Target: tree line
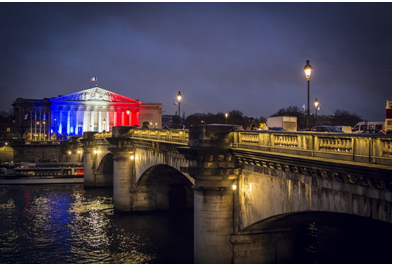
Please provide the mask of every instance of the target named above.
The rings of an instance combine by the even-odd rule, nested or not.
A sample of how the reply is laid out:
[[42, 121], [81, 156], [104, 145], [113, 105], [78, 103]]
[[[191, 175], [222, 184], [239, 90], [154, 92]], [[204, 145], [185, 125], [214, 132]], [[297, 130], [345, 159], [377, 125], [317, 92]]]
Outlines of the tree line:
[[[183, 120], [178, 116], [173, 116], [172, 123], [174, 128], [179, 128], [182, 121], [185, 121], [188, 126], [204, 124], [229, 124], [240, 125], [245, 129], [249, 129], [253, 127], [260, 128], [266, 123], [267, 118], [263, 116], [257, 117], [251, 117], [244, 115], [240, 110], [231, 110], [226, 117], [225, 113], [219, 112], [216, 114], [210, 113], [195, 113], [188, 116]], [[335, 125], [349, 126], [353, 127], [357, 123], [363, 120], [362, 118], [355, 114], [351, 114], [347, 111], [338, 109], [331, 115], [318, 115], [318, 124], [329, 125], [337, 126]], [[0, 111], [0, 138], [7, 138], [11, 131], [19, 133], [22, 138], [29, 125], [26, 121], [20, 124], [16, 124], [13, 116], [12, 111]], [[298, 130], [306, 128], [306, 114], [296, 106], [290, 106], [287, 108], [281, 108], [270, 117], [279, 116], [293, 116], [297, 117]], [[315, 115], [310, 115], [310, 123], [311, 127], [315, 125], [316, 118]]]
[[[229, 112], [227, 118], [225, 113], [220, 112], [216, 114], [210, 113], [195, 113], [190, 115], [185, 118], [185, 122], [189, 125], [211, 124], [215, 123], [220, 124], [230, 124], [241, 125], [245, 129], [249, 129], [252, 127], [260, 128], [267, 122], [267, 118], [263, 116], [257, 117], [251, 117], [244, 115], [240, 110], [233, 110]], [[318, 124], [337, 126], [337, 125], [353, 127], [357, 122], [363, 121], [361, 117], [353, 113], [351, 115], [348, 111], [338, 109], [331, 115], [317, 115]], [[290, 106], [287, 108], [281, 108], [270, 117], [281, 116], [293, 116], [297, 117], [298, 130], [306, 128], [306, 113], [296, 106]], [[310, 113], [310, 125], [315, 127], [316, 121], [316, 115]], [[173, 120], [173, 124], [175, 125], [180, 123], [180, 118], [176, 115]]]

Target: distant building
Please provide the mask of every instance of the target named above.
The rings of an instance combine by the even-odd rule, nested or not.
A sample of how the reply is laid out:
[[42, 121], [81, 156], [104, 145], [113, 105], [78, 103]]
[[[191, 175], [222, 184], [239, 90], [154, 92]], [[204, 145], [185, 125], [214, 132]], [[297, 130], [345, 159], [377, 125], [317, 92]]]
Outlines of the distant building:
[[386, 106], [385, 126], [385, 131], [389, 134], [393, 133], [392, 132], [392, 101], [389, 101], [388, 99]]
[[70, 136], [82, 136], [84, 131], [93, 131], [98, 132], [111, 131], [113, 126], [141, 126], [146, 122], [161, 129], [162, 121], [162, 103], [144, 103], [112, 92], [96, 86], [96, 87], [77, 92], [67, 95], [57, 97], [40, 99], [29, 99], [17, 98], [13, 104], [16, 123], [22, 127], [26, 127], [26, 134], [28, 139], [35, 140], [47, 140], [57, 138], [64, 139]]
[[173, 117], [177, 117], [177, 115], [162, 115], [162, 127], [168, 126], [166, 127], [171, 128], [174, 126], [173, 123]]

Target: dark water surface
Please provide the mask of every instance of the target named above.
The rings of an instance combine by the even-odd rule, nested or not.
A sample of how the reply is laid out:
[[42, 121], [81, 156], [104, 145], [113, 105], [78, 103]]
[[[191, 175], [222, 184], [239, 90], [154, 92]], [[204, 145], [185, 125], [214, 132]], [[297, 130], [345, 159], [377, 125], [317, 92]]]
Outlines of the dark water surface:
[[74, 185], [34, 185], [0, 186], [0, 263], [45, 263], [49, 264], [58, 263], [193, 263], [193, 212], [159, 212], [123, 214], [113, 212], [112, 189], [84, 189], [83, 185]]

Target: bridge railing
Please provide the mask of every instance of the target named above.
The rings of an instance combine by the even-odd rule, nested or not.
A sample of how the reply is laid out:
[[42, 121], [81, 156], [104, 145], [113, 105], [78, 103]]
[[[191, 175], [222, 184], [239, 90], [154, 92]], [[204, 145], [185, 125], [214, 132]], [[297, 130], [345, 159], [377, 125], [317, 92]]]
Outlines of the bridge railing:
[[392, 140], [391, 135], [380, 135], [376, 136], [372, 135], [319, 133], [301, 132], [282, 132], [260, 131], [237, 131], [235, 134], [233, 147], [290, 154], [297, 155], [317, 157], [329, 159], [334, 159], [367, 163], [372, 163], [384, 165], [392, 165]]
[[189, 138], [189, 134], [188, 130], [171, 130], [151, 129], [148, 129], [144, 130], [132, 130], [132, 137], [135, 138], [140, 138], [158, 141], [162, 141], [180, 143], [188, 143]]

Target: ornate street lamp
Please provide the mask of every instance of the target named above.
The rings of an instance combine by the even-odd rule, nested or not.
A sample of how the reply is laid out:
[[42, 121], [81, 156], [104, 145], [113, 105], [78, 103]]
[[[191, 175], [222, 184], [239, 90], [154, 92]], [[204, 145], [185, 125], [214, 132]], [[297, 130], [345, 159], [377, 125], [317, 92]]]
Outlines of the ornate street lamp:
[[179, 119], [181, 117], [180, 112], [180, 102], [182, 98], [182, 96], [180, 92], [180, 90], [178, 94], [177, 95], [178, 103]]
[[227, 123], [228, 113], [225, 113], [226, 121], [226, 125]]
[[317, 113], [319, 105], [319, 103], [317, 99], [317, 97], [314, 102], [314, 103], [316, 110], [316, 120], [315, 125], [318, 126], [317, 117]]
[[313, 68], [312, 67], [309, 63], [311, 61], [307, 60], [306, 63], [307, 63], [304, 68], [304, 71], [307, 79], [308, 87], [308, 97], [307, 104], [308, 102], [307, 117], [307, 128], [306, 128], [309, 132], [310, 128], [309, 120], [310, 114], [310, 101], [309, 97], [310, 89], [310, 79]]
[[104, 126], [103, 132], [105, 132], [106, 126], [106, 121], [107, 120], [103, 119], [103, 128]]

